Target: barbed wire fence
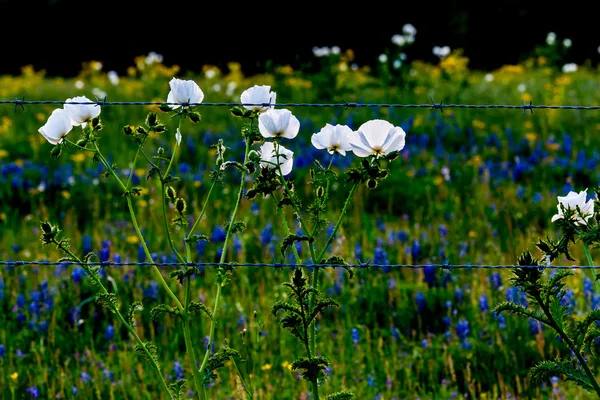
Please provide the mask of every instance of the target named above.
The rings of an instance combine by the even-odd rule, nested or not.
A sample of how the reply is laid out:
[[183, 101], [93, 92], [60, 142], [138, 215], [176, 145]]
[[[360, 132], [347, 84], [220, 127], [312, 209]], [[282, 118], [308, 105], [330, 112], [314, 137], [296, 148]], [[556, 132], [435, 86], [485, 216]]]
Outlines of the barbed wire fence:
[[[403, 103], [371, 103], [343, 101], [336, 103], [258, 103], [224, 102], [204, 102], [198, 103], [190, 102], [130, 101], [107, 101], [107, 97], [93, 101], [31, 100], [27, 100], [23, 97], [9, 100], [0, 100], [0, 105], [13, 105], [15, 114], [19, 109], [24, 110], [26, 105], [67, 105], [116, 106], [153, 106], [202, 107], [259, 107], [264, 108], [283, 107], [326, 108], [343, 108], [347, 110], [356, 110], [363, 108], [421, 109], [438, 110], [442, 113], [447, 109], [485, 109], [522, 110], [522, 114], [529, 111], [549, 109], [560, 110], [600, 110], [600, 105], [537, 105], [523, 101], [521, 105], [499, 104], [444, 104], [443, 101], [436, 103], [430, 96], [430, 103], [415, 104]], [[550, 269], [579, 269], [583, 270], [594, 269], [600, 269], [600, 266], [583, 266], [551, 265], [547, 256], [545, 265], [497, 265], [455, 264], [444, 263], [440, 264], [376, 264], [371, 262], [350, 264], [325, 264], [265, 263], [227, 263], [195, 262], [187, 263], [169, 262], [165, 263], [155, 262], [119, 262], [107, 261], [103, 262], [47, 261], [0, 260], [0, 265], [9, 270], [29, 266], [58, 266], [81, 265], [107, 267], [133, 266], [138, 267], [154, 266], [161, 267], [189, 267], [214, 268], [225, 267], [230, 268], [245, 267], [278, 269], [289, 268], [312, 268], [316, 267], [372, 270], [434, 269], [451, 271], [461, 269], [469, 270], [480, 269], [491, 270], [520, 268], [541, 270]]]

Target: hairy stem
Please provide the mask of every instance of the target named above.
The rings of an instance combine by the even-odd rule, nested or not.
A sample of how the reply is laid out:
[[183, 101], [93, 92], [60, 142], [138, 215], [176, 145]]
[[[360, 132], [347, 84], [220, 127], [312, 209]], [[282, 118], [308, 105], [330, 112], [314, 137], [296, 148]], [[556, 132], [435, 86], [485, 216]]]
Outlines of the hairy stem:
[[[287, 235], [291, 235], [292, 233], [289, 227], [281, 206], [280, 207], [279, 202], [274, 193], [271, 196], [275, 204], [276, 209], [279, 214], [281, 218]], [[297, 264], [301, 264], [302, 262], [296, 248], [295, 243], [291, 245], [295, 258]]]
[[[100, 289], [103, 294], [110, 294], [96, 273], [90, 270], [90, 268], [84, 263], [67, 248], [63, 246], [58, 242], [54, 241], [55, 244], [64, 252], [79, 263], [88, 275]], [[154, 360], [152, 355], [135, 330], [125, 319], [116, 305], [112, 310], [116, 315], [119, 320], [126, 328], [134, 338], [137, 343], [144, 351], [149, 360]], [[157, 362], [151, 361], [152, 367], [160, 379], [160, 383], [168, 395], [169, 398], [173, 398], [163, 375]]]
[[590, 381], [590, 383], [593, 387], [598, 396], [600, 396], [600, 385], [596, 379], [587, 362], [575, 344], [562, 328], [557, 324], [552, 315], [549, 309], [542, 300], [539, 294], [536, 299], [550, 323], [549, 325], [558, 333], [565, 342], [570, 349], [578, 360], [584, 370]]
[[206, 207], [207, 209], [208, 202], [211, 197], [211, 195], [216, 184], [216, 180], [214, 180], [211, 185], [204, 204], [199, 215], [187, 234], [188, 238], [191, 234], [192, 236], [198, 224], [202, 218], [205, 213]]
[[[600, 288], [600, 280], [598, 280], [598, 274], [593, 270], [585, 269], [585, 271], [589, 278]], [[583, 242], [584, 246], [584, 250], [587, 261], [590, 267], [593, 267], [594, 265], [593, 259], [592, 259], [588, 244], [585, 242]]]
[[192, 338], [190, 320], [189, 310], [191, 286], [191, 277], [187, 277], [185, 285], [185, 303], [183, 316], [184, 320], [184, 336], [187, 350], [189, 354], [189, 357], [193, 373], [196, 389], [199, 395], [204, 392], [204, 388], [203, 381], [200, 375], [200, 371], [198, 369], [198, 364], [195, 349]]

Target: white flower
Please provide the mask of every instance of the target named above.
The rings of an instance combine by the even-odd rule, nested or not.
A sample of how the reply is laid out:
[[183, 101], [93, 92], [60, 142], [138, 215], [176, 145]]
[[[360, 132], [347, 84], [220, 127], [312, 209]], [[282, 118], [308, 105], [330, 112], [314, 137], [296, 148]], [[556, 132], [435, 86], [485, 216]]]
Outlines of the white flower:
[[177, 144], [179, 147], [182, 139], [182, 135], [179, 128], [178, 128], [176, 132], [176, 138]]
[[216, 76], [216, 72], [215, 69], [211, 68], [212, 69], [208, 69], [205, 73], [205, 76], [207, 79], [211, 79], [215, 77]]
[[568, 63], [564, 65], [563, 64], [562, 71], [564, 73], [569, 73], [574, 72], [578, 70], [578, 68], [577, 64], [573, 63]]
[[563, 41], [563, 46], [566, 48], [570, 48], [572, 45], [572, 40], [568, 38], [565, 38]]
[[[260, 164], [262, 168], [267, 168], [274, 169], [279, 164], [283, 176], [288, 175], [291, 171], [293, 167], [293, 152], [280, 145], [277, 145], [277, 153], [273, 142], [264, 142], [259, 151], [260, 152], [261, 160]], [[279, 157], [276, 156], [278, 152]]]
[[352, 151], [349, 140], [353, 132], [352, 129], [345, 125], [336, 125], [326, 124], [319, 132], [312, 135], [311, 142], [316, 149], [326, 149], [331, 154], [337, 153], [345, 156], [347, 151]]
[[488, 82], [492, 82], [494, 79], [494, 75], [490, 73], [487, 73], [484, 77], [485, 81]]
[[[249, 110], [256, 110], [260, 112], [264, 112], [274, 107], [276, 103], [276, 93], [270, 90], [272, 86], [266, 85], [256, 85], [252, 87], [247, 89], [242, 93], [240, 98], [242, 104], [257, 104], [255, 105], [249, 105], [243, 106]], [[261, 104], [269, 104], [272, 106], [261, 106]]]
[[[64, 110], [67, 112], [71, 119], [71, 124], [75, 126], [81, 125], [85, 128], [86, 123], [99, 116], [101, 111], [101, 107], [95, 104], [64, 104]], [[68, 103], [72, 102], [75, 103], [93, 103], [87, 97], [83, 96], [77, 96], [79, 97], [69, 98], [65, 101]]]
[[74, 84], [75, 88], [79, 89], [83, 89], [85, 85], [83, 81], [79, 80], [76, 80]]
[[152, 51], [147, 56], [145, 60], [145, 62], [147, 65], [151, 65], [155, 63], [157, 63], [159, 64], [163, 62], [163, 57], [162, 55]]
[[438, 46], [434, 46], [432, 52], [435, 55], [440, 58], [444, 58], [446, 57], [450, 54], [451, 50], [449, 46], [444, 46], [442, 47]]
[[263, 137], [268, 138], [282, 138], [292, 139], [298, 135], [300, 124], [298, 119], [287, 109], [271, 109], [259, 115], [259, 130]]
[[375, 119], [362, 124], [357, 131], [352, 133], [349, 141], [353, 151], [357, 156], [362, 157], [374, 156], [379, 157], [403, 149], [405, 145], [405, 138], [406, 134], [403, 129], [399, 127], [395, 127], [390, 123], [384, 120]]
[[409, 23], [407, 24], [405, 24], [402, 28], [402, 32], [406, 35], [411, 36], [415, 36], [417, 32], [416, 28], [411, 24]]
[[549, 32], [547, 35], [546, 39], [546, 43], [549, 45], [553, 45], [555, 43], [556, 39], [556, 34], [553, 32]]
[[98, 88], [94, 88], [93, 90], [92, 88], [92, 94], [98, 99], [102, 99], [106, 98], [107, 94], [102, 90]]
[[587, 196], [587, 189], [578, 193], [571, 191], [564, 197], [559, 196], [557, 197], [559, 204], [557, 205], [558, 213], [553, 216], [551, 221], [553, 222], [564, 217], [564, 214], [562, 208], [567, 209], [576, 210], [579, 206], [579, 214], [576, 214], [574, 222], [580, 225], [584, 225], [586, 220], [592, 217], [594, 212], [594, 200], [592, 199], [586, 202]]
[[340, 54], [341, 50], [339, 46], [332, 46], [331, 49], [331, 53], [335, 55], [336, 55]]
[[396, 69], [396, 70], [401, 68], [402, 64], [402, 60], [398, 59], [394, 60], [393, 64], [393, 68]]
[[215, 92], [220, 92], [222, 89], [221, 85], [218, 83], [217, 83], [212, 86], [212, 90]]
[[102, 63], [98, 61], [93, 61], [91, 65], [94, 70], [99, 71], [102, 69], [103, 65]]
[[119, 81], [119, 79], [118, 75], [116, 71], [109, 71], [107, 74], [107, 76], [110, 82], [114, 85], [118, 85]]
[[39, 131], [47, 141], [54, 145], [61, 143], [63, 139], [73, 128], [71, 117], [67, 111], [63, 109], [55, 109], [47, 120], [46, 124], [39, 129]]
[[405, 38], [401, 35], [399, 34], [394, 34], [391, 39], [392, 43], [398, 46], [403, 46], [406, 42]]
[[237, 88], [237, 84], [235, 81], [227, 82], [226, 95], [230, 96], [233, 95], [234, 90]]
[[386, 63], [388, 61], [388, 57], [387, 55], [382, 53], [382, 54], [379, 55], [378, 59], [380, 63]]
[[518, 85], [517, 90], [521, 93], [525, 92], [526, 90], [527, 89], [525, 84], [523, 83], [522, 83]]
[[[192, 80], [183, 80], [176, 78], [172, 78], [169, 84], [171, 90], [170, 91], [167, 98], [167, 103], [201, 103], [204, 98], [204, 93], [196, 83]], [[170, 104], [171, 107], [175, 109], [181, 106], [178, 104]]]
[[403, 61], [404, 61], [408, 58], [407, 57], [406, 53], [401, 52], [399, 55], [399, 59]]

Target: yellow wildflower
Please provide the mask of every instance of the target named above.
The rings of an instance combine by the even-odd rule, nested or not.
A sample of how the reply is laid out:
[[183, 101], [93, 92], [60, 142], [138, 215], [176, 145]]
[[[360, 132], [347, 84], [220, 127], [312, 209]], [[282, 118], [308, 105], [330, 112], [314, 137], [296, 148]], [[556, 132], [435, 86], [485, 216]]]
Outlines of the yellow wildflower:
[[272, 365], [267, 363], [268, 364], [263, 365], [261, 368], [261, 370], [266, 371], [270, 370], [271, 368], [272, 370]]

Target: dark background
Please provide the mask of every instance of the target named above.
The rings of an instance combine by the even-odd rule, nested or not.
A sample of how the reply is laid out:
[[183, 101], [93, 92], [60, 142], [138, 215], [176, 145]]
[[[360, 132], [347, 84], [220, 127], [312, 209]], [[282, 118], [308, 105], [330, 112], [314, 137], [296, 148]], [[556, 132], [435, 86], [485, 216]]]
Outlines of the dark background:
[[104, 71], [113, 69], [122, 74], [133, 62], [134, 57], [155, 51], [163, 55], [166, 65], [179, 64], [184, 71], [199, 71], [204, 63], [223, 66], [229, 61], [239, 61], [245, 74], [264, 71], [266, 63], [299, 65], [313, 59], [312, 46], [339, 46], [343, 50], [353, 48], [358, 65], [373, 64], [386, 47], [393, 47], [390, 39], [406, 23], [412, 23], [417, 29], [416, 42], [406, 52], [411, 60], [436, 61], [431, 51], [435, 45], [464, 49], [464, 53], [470, 60], [469, 68], [486, 70], [517, 62], [529, 54], [536, 45], [543, 45], [548, 31], [557, 32], [559, 42], [567, 36], [574, 42], [565, 61], [580, 64], [589, 59], [595, 64], [599, 61], [600, 30], [594, 2], [488, 1], [429, 1], [425, 0], [386, 2], [365, 1], [343, 2], [245, 2], [242, 6], [221, 0], [201, 1], [164, 1], [160, 3], [129, 1], [49, 0], [39, 1], [17, 0], [0, 0], [0, 30], [4, 38], [0, 41], [0, 74], [18, 74], [22, 66], [31, 64], [37, 69], [45, 69], [49, 75], [73, 76], [80, 70], [82, 61], [98, 60], [104, 62]]

